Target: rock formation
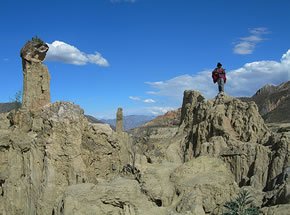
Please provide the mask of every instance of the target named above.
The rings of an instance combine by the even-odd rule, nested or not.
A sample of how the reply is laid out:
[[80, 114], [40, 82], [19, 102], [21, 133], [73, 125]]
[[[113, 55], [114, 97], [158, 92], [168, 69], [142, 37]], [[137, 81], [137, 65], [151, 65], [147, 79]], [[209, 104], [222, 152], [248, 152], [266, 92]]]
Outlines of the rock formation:
[[[133, 133], [133, 138], [123, 131], [123, 116], [121, 107], [117, 113], [117, 128], [115, 133], [108, 124], [90, 123], [79, 106], [66, 102], [49, 103], [46, 96], [49, 91], [49, 78], [42, 76], [47, 69], [40, 64], [45, 56], [45, 45], [37, 46], [32, 42], [23, 48], [22, 53], [26, 86], [22, 109], [0, 114], [0, 214], [7, 215], [37, 214], [52, 215], [92, 214], [133, 215], [200, 215], [211, 214], [218, 215], [224, 212], [223, 205], [234, 198], [242, 187], [250, 191], [255, 198], [255, 203], [263, 214], [286, 214], [289, 209], [290, 184], [287, 177], [290, 173], [289, 162], [289, 141], [284, 134], [279, 135], [272, 133], [264, 123], [254, 102], [246, 102], [224, 95], [219, 95], [215, 99], [206, 101], [200, 93], [193, 91], [185, 91], [182, 107], [180, 114], [169, 114], [170, 122], [178, 116], [181, 120], [180, 125], [170, 123], [169, 129], [163, 124]], [[48, 89], [43, 91], [45, 85]], [[32, 87], [36, 89], [34, 94]]]
[[27, 42], [21, 50], [21, 54], [20, 55], [22, 59], [23, 73], [23, 95], [22, 108], [29, 110], [36, 110], [50, 103], [50, 76], [47, 67], [42, 64], [48, 50], [48, 45], [38, 38], [32, 38], [32, 40]]
[[[198, 158], [202, 157], [206, 160], [210, 158], [217, 158], [223, 162], [231, 172], [238, 186], [249, 189], [255, 198], [256, 206], [261, 207], [289, 203], [290, 186], [288, 178], [290, 156], [289, 140], [284, 133], [276, 134], [270, 131], [259, 114], [257, 106], [254, 102], [246, 102], [224, 95], [219, 95], [215, 99], [206, 101], [202, 95], [195, 91], [185, 91], [181, 113], [181, 123], [180, 127], [154, 127], [146, 126], [135, 129], [132, 133], [140, 143], [144, 155], [148, 161], [155, 165], [155, 163], [174, 162], [174, 164], [196, 162]], [[153, 193], [157, 199], [156, 189], [151, 182], [151, 189], [155, 190]], [[163, 165], [158, 167], [164, 169], [169, 168]], [[166, 198], [161, 196], [160, 199], [167, 202]], [[275, 211], [278, 206], [268, 211]], [[172, 170], [169, 174], [172, 179]], [[151, 173], [158, 171], [150, 170]], [[147, 175], [145, 171], [142, 175]], [[147, 193], [151, 193], [149, 188]], [[202, 208], [207, 208], [204, 204]], [[164, 181], [164, 177], [160, 177]]]
[[279, 136], [274, 134], [267, 128], [258, 112], [258, 108], [254, 102], [243, 102], [240, 100], [223, 95], [219, 95], [213, 100], [205, 101], [199, 93], [192, 91], [185, 91], [184, 96], [182, 112], [182, 122], [181, 126], [186, 135], [183, 146], [183, 158], [185, 162], [197, 157], [207, 155], [205, 156], [217, 157], [224, 161], [235, 177], [236, 182], [241, 186], [251, 186], [258, 190], [265, 192], [263, 205], [278, 204], [285, 197], [280, 192], [285, 189], [286, 183], [286, 170], [289, 165], [289, 154], [288, 149], [289, 141], [285, 135]]
[[115, 134], [109, 126], [104, 124], [90, 124], [85, 117], [82, 110], [77, 106], [70, 103], [57, 102], [27, 116], [26, 120], [28, 128], [23, 129], [19, 124], [17, 120], [10, 120], [6, 125], [7, 127], [0, 130], [0, 179], [1, 183], [0, 210], [0, 214], [52, 214], [62, 197], [67, 187], [75, 184], [92, 183], [96, 183], [100, 180], [108, 180], [118, 174], [122, 168], [128, 162], [129, 155], [126, 149], [122, 149], [125, 145]]
[[123, 131], [123, 112], [122, 108], [118, 108], [116, 115], [116, 132], [118, 133], [122, 133]]

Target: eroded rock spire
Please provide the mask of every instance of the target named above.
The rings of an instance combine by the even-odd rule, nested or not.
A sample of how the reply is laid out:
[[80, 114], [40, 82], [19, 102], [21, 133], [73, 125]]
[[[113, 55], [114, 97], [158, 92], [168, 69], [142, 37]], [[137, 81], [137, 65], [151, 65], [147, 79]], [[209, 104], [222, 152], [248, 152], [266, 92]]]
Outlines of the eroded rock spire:
[[32, 40], [28, 41], [21, 50], [20, 55], [22, 59], [23, 73], [23, 89], [22, 108], [29, 110], [36, 110], [50, 103], [50, 77], [49, 72], [46, 66], [42, 64], [43, 61], [49, 48], [47, 44], [40, 39], [35, 36]]
[[116, 116], [116, 132], [118, 133], [122, 133], [123, 131], [123, 112], [122, 108], [118, 108]]

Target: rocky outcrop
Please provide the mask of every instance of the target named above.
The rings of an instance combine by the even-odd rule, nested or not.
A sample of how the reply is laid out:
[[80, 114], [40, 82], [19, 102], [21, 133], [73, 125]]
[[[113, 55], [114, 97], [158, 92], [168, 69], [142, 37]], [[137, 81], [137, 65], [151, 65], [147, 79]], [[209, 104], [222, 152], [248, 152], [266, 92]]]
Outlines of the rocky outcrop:
[[68, 186], [58, 205], [54, 210], [54, 214], [58, 215], [81, 214], [113, 214], [136, 215], [149, 215], [153, 214], [168, 215], [186, 214], [201, 215], [209, 213], [216, 214], [220, 214], [223, 210], [222, 205], [236, 194], [238, 187], [233, 177], [230, 172], [222, 162], [214, 158], [201, 157], [179, 166], [173, 163], [168, 163], [149, 165], [144, 172], [139, 182], [135, 180], [119, 177], [117, 177], [110, 181], [99, 180], [94, 184], [80, 184]]
[[181, 112], [181, 108], [177, 109], [178, 110], [169, 111], [163, 115], [159, 116], [152, 120], [139, 127], [130, 130], [130, 133], [139, 147], [141, 148], [141, 153], [144, 154], [149, 162], [158, 163], [165, 159], [165, 160], [173, 162], [181, 163], [180, 155], [179, 151], [179, 142], [183, 139], [177, 135], [179, 128]]
[[65, 215], [78, 214], [87, 215], [94, 214], [99, 215], [110, 214], [115, 215], [119, 214], [128, 215], [147, 215], [158, 214], [163, 215], [167, 214], [165, 208], [158, 207], [152, 202], [148, 201], [147, 196], [141, 192], [139, 185], [137, 181], [123, 178], [117, 178], [110, 182], [102, 181], [96, 184], [90, 184], [74, 185], [67, 188], [58, 206], [54, 211], [54, 215]]
[[[127, 144], [131, 139], [125, 135], [118, 135], [106, 124], [89, 123], [83, 114], [83, 110], [74, 104], [63, 102], [59, 102], [45, 106], [40, 111], [9, 113], [2, 117], [7, 120], [0, 131], [0, 213], [5, 214], [92, 214], [162, 214], [166, 215], [175, 214], [199, 214], [222, 210], [217, 208], [234, 195], [238, 188], [233, 177], [224, 164], [214, 158], [201, 157], [184, 164], [168, 158], [168, 163], [163, 160], [151, 163], [147, 161], [136, 163], [137, 168], [141, 170], [138, 180], [133, 177], [123, 176], [121, 173], [124, 165], [131, 163], [130, 156], [130, 149]], [[228, 192], [221, 193], [221, 187]], [[142, 159], [140, 153], [137, 159]], [[172, 155], [177, 152], [173, 149]]]
[[1, 183], [0, 210], [1, 214], [52, 214], [67, 187], [74, 184], [91, 183], [97, 183], [97, 178], [105, 180], [109, 180], [119, 173], [124, 165], [129, 162], [129, 157], [128, 150], [123, 148], [126, 143], [122, 144], [122, 140], [116, 137], [115, 133], [108, 125], [100, 124], [90, 124], [85, 117], [82, 110], [77, 106], [70, 103], [58, 102], [47, 106], [38, 111], [30, 112], [19, 112], [13, 115], [6, 127], [0, 130], [0, 179]]
[[21, 50], [21, 54], [20, 55], [22, 59], [23, 73], [23, 95], [22, 108], [29, 110], [36, 110], [50, 103], [50, 76], [47, 67], [42, 64], [42, 61], [45, 59], [46, 53], [48, 50], [48, 45], [38, 38], [32, 38], [32, 40], [27, 42]]
[[262, 214], [265, 215], [289, 215], [290, 208], [290, 204], [287, 204], [283, 205], [279, 205], [270, 207], [266, 207], [261, 210]]
[[181, 137], [175, 137], [179, 127], [162, 127], [155, 126], [153, 127], [144, 127], [136, 128], [131, 131], [131, 135], [132, 135], [135, 142], [139, 149], [139, 153], [145, 155], [149, 163], [159, 163], [164, 160], [168, 160], [172, 161], [174, 160], [179, 163], [181, 162], [179, 155], [175, 149], [171, 154], [175, 158], [171, 159], [168, 158], [168, 147], [173, 146], [172, 143], [179, 142]]
[[238, 190], [238, 187], [231, 172], [226, 167], [223, 162], [215, 158], [204, 157], [202, 156], [185, 163], [176, 169], [171, 176], [171, 180], [174, 184], [177, 195], [176, 207], [176, 211], [182, 214], [201, 214], [221, 214], [223, 211], [223, 205], [235, 196]]
[[[159, 118], [161, 123], [141, 128], [130, 136], [123, 131], [123, 112], [119, 107], [117, 114], [117, 128], [115, 133], [108, 124], [90, 123], [79, 106], [66, 102], [48, 103], [49, 77], [47, 69], [41, 65], [47, 50], [45, 45], [38, 38], [25, 45], [21, 52], [24, 68], [24, 90], [23, 107], [19, 110], [14, 110], [8, 113], [0, 114], [0, 214], [7, 215], [33, 214], [64, 215], [79, 214], [146, 215], [153, 214], [168, 215], [189, 214], [193, 215], [220, 214], [224, 212], [223, 205], [235, 197], [241, 187], [246, 187], [255, 197], [255, 202], [264, 214], [283, 213], [288, 210], [290, 193], [289, 184], [289, 141], [284, 134], [277, 135], [270, 131], [259, 114], [255, 102], [246, 102], [221, 94], [213, 100], [206, 101], [200, 93], [193, 91], [185, 91], [181, 111], [168, 113], [165, 118]], [[181, 119], [180, 123], [176, 123], [175, 118]]]
[[123, 131], [123, 112], [122, 108], [118, 108], [116, 115], [116, 132], [118, 133], [122, 133]]
[[267, 128], [258, 112], [258, 108], [254, 102], [246, 102], [221, 94], [217, 96], [214, 100], [205, 101], [198, 92], [190, 91], [185, 91], [182, 109], [182, 118], [181, 131], [186, 133], [186, 138], [182, 146], [184, 154], [184, 162], [203, 155], [217, 157], [224, 161], [235, 177], [236, 182], [241, 186], [251, 186], [258, 190], [264, 191], [272, 194], [270, 198], [265, 197], [263, 205], [278, 203], [284, 197], [277, 195], [285, 185], [285, 170], [289, 164], [287, 162], [289, 158], [288, 148], [289, 142], [286, 136], [281, 136], [275, 135]]

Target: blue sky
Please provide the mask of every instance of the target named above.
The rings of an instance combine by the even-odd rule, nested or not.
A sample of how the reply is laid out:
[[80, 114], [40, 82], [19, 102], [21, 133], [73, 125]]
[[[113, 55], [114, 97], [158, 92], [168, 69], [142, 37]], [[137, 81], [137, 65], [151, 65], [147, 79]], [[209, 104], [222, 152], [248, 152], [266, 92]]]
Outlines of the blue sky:
[[87, 113], [99, 118], [114, 117], [118, 107], [123, 107], [125, 114], [161, 114], [167, 111], [181, 106], [183, 90], [188, 89], [200, 90], [208, 99], [214, 97], [217, 92], [217, 86], [213, 84], [209, 74], [220, 61], [227, 71], [228, 81], [225, 87], [226, 92], [232, 96], [251, 96], [261, 87], [267, 83], [276, 85], [289, 80], [290, 66], [290, 12], [290, 1], [284, 0], [137, 0], [37, 0], [1, 0], [0, 7], [1, 30], [0, 39], [0, 102], [6, 102], [13, 98], [16, 92], [22, 89], [22, 71], [19, 53], [21, 48], [27, 40], [36, 35], [43, 39], [50, 46], [45, 63], [49, 69], [51, 77], [51, 92], [52, 102], [61, 100], [73, 102], [80, 105]]

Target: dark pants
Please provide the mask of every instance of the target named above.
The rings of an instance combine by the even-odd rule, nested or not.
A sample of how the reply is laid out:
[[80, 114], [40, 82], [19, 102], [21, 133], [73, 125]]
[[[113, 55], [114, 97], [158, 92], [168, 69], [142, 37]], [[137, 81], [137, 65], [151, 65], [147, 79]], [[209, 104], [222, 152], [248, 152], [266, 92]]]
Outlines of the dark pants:
[[222, 78], [220, 78], [217, 80], [219, 92], [224, 92], [224, 79]]

